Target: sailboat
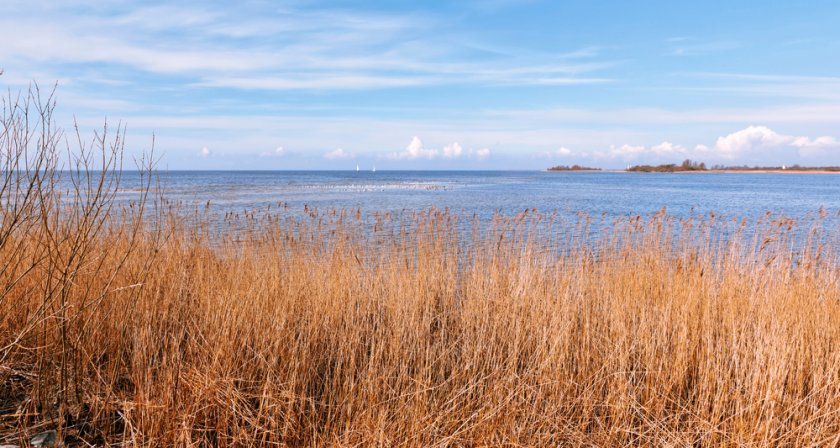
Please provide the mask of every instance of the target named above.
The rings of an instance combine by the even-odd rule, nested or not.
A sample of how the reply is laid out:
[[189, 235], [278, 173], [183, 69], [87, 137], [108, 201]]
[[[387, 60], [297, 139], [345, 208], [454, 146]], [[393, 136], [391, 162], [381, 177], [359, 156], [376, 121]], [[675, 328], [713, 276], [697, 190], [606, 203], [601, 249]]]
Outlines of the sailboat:
[[372, 169], [372, 172], [376, 172], [376, 169], [375, 164]]
[[359, 172], [360, 170], [360, 168], [358, 164], [357, 164], [356, 168], [356, 172]]

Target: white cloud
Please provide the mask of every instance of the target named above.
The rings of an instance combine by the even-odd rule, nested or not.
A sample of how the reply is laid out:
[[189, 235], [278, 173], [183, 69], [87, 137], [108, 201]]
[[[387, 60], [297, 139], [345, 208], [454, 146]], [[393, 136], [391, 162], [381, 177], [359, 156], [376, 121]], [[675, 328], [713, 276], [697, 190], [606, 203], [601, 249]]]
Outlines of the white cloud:
[[579, 78], [557, 77], [550, 78], [546, 77], [541, 78], [536, 78], [528, 80], [528, 82], [537, 85], [571, 85], [594, 84], [610, 83], [614, 80], [605, 78]]
[[666, 141], [649, 147], [641, 145], [632, 145], [626, 144], [619, 146], [612, 145], [607, 153], [599, 153], [600, 158], [620, 158], [626, 160], [634, 160], [644, 156], [654, 156], [660, 158], [668, 158], [681, 157], [689, 155], [690, 151], [683, 146]]
[[778, 147], [792, 143], [793, 137], [781, 135], [764, 126], [749, 126], [749, 127], [718, 138], [715, 144], [714, 148], [717, 154], [729, 158], [734, 158], [757, 149]]
[[666, 141], [651, 147], [651, 152], [657, 155], [665, 156], [672, 155], [683, 155], [688, 153], [687, 149], [679, 145], [676, 145]]
[[227, 77], [205, 78], [194, 85], [201, 87], [228, 87], [252, 90], [317, 90], [340, 89], [346, 90], [379, 88], [404, 87], [433, 84], [442, 82], [442, 80], [428, 76], [408, 76], [362, 75], [316, 75], [310, 74], [306, 76], [294, 76], [282, 77], [278, 76], [262, 77], [255, 76], [238, 78], [234, 77]]
[[465, 155], [469, 158], [481, 160], [485, 159], [490, 156], [491, 150], [488, 148], [484, 148], [464, 150], [462, 146], [458, 143], [453, 143], [444, 147], [442, 151], [435, 148], [426, 148], [418, 136], [414, 136], [405, 150], [388, 154], [386, 158], [398, 160], [430, 159], [435, 159], [441, 156], [447, 159], [458, 159]]
[[490, 156], [491, 152], [490, 148], [481, 148], [474, 151], [471, 150], [471, 157], [473, 154], [475, 158], [481, 160], [488, 158]]
[[456, 142], [443, 148], [443, 156], [446, 158], [458, 158], [462, 156], [463, 150], [461, 146]]
[[540, 157], [549, 158], [561, 158], [570, 156], [576, 153], [574, 151], [566, 147], [559, 147], [559, 148], [543, 152], [539, 154]]
[[611, 145], [608, 152], [608, 156], [613, 158], [617, 157], [621, 157], [626, 159], [633, 158], [648, 151], [644, 146], [624, 144], [620, 146]]
[[200, 156], [205, 158], [210, 156], [211, 154], [211, 152], [208, 147], [204, 146], [200, 151]]
[[[546, 64], [544, 56], [521, 57], [521, 51], [496, 60], [454, 60], [460, 48], [440, 44], [444, 40], [431, 31], [441, 23], [430, 16], [420, 18], [415, 14], [358, 11], [303, 4], [276, 5], [271, 2], [230, 6], [192, 5], [106, 8], [96, 7], [95, 1], [84, 7], [61, 7], [33, 9], [25, 6], [4, 8], [0, 28], [17, 38], [0, 45], [0, 59], [9, 65], [106, 64], [140, 73], [183, 75], [181, 86], [271, 90], [375, 89], [421, 85], [459, 84], [470, 82], [498, 85], [585, 84], [611, 82], [606, 77], [584, 76], [613, 66], [614, 62], [600, 60], [598, 53], [586, 48], [579, 50], [576, 62], [558, 58]], [[179, 46], [171, 46], [172, 41], [184, 42]], [[429, 37], [418, 40], [419, 32]], [[76, 75], [86, 82], [88, 77]]]
[[798, 137], [793, 140], [792, 145], [799, 148], [819, 149], [826, 148], [835, 148], [840, 147], [840, 142], [833, 137], [827, 136], [824, 136], [813, 139], [813, 140], [806, 137]]
[[351, 158], [354, 156], [341, 148], [336, 149], [328, 152], [323, 155], [324, 158], [329, 160]]
[[650, 147], [626, 144], [619, 146], [612, 145], [607, 152], [597, 153], [598, 158], [633, 160], [649, 157], [676, 162], [683, 158], [705, 158], [734, 160], [774, 154], [779, 155], [786, 151], [803, 156], [812, 156], [836, 149], [840, 151], [840, 141], [833, 137], [825, 136], [814, 138], [781, 134], [765, 126], [751, 126], [717, 138], [714, 145], [697, 144], [692, 151], [683, 146], [666, 141]]
[[396, 153], [392, 153], [388, 155], [388, 158], [410, 160], [421, 158], [432, 159], [438, 156], [439, 151], [436, 149], [426, 149], [419, 137], [414, 136], [409, 144], [404, 151]]
[[809, 155], [821, 150], [840, 148], [840, 143], [834, 137], [823, 136], [812, 139], [808, 137], [786, 135], [778, 133], [764, 126], [750, 126], [746, 128], [718, 138], [712, 151], [726, 158], [733, 159], [743, 156], [783, 148], [795, 148], [799, 150], [800, 155]]

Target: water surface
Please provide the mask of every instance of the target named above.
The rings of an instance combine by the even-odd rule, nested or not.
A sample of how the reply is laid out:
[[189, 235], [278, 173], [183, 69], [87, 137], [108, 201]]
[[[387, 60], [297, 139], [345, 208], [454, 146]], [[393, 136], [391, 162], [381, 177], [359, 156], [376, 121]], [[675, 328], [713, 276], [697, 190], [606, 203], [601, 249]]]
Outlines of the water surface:
[[[822, 208], [831, 216], [840, 211], [840, 175], [827, 174], [725, 173], [660, 173], [493, 171], [320, 171], [174, 171], [160, 173], [167, 200], [190, 206], [208, 206], [212, 212], [236, 212], [282, 206], [294, 211], [306, 207], [319, 209], [348, 208], [374, 211], [420, 210], [435, 207], [487, 218], [497, 212], [515, 214], [527, 208], [573, 214], [583, 212], [595, 216], [615, 217], [652, 214], [664, 208], [670, 216], [685, 217], [713, 212], [719, 215], [752, 219], [770, 212], [796, 218], [812, 216]], [[120, 197], [128, 199], [137, 180], [137, 173], [127, 173], [124, 179], [126, 190]]]

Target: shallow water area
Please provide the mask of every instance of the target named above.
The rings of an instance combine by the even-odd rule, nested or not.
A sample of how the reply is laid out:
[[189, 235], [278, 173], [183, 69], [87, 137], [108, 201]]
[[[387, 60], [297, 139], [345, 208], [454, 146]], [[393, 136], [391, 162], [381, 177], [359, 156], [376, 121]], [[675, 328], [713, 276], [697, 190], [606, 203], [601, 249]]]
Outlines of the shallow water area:
[[[722, 216], [752, 219], [770, 212], [793, 218], [802, 218], [817, 213], [821, 207], [831, 216], [840, 211], [840, 175], [752, 173], [656, 173], [586, 172], [559, 173], [531, 171], [388, 171], [366, 172], [344, 171], [172, 171], [158, 173], [167, 201], [190, 206], [207, 206], [216, 213], [253, 211], [281, 206], [302, 212], [304, 207], [319, 209], [361, 209], [366, 212], [428, 209], [434, 207], [487, 218], [497, 213], [514, 214], [528, 208], [548, 212], [556, 210], [565, 214], [586, 213], [593, 216], [614, 217], [651, 214], [665, 208], [669, 215], [682, 217], [713, 212]], [[128, 171], [124, 175], [121, 201], [135, 198], [139, 175]]]

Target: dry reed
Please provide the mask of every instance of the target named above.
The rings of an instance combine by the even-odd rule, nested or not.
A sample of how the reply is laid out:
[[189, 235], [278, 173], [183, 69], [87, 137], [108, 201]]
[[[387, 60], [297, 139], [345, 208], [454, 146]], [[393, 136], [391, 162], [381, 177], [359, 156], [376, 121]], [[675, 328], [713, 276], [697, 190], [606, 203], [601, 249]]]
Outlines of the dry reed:
[[[663, 214], [620, 220], [591, 236], [586, 218], [571, 223], [533, 210], [481, 222], [442, 210], [372, 214], [343, 210], [226, 218], [216, 234], [200, 214], [195, 222], [139, 205], [153, 202], [143, 195], [133, 206], [115, 207], [122, 142], [102, 136], [86, 147], [71, 190], [59, 194], [52, 138], [33, 146], [42, 159], [19, 157], [9, 130], [21, 130], [7, 111], [3, 182], [0, 213], [0, 442], [23, 443], [34, 432], [55, 428], [66, 444], [177, 446], [559, 446], [836, 446], [840, 441], [840, 276], [835, 216], [821, 216], [808, 226], [781, 218], [742, 223], [710, 217], [680, 220]], [[47, 169], [22, 166], [34, 160], [41, 160]], [[44, 116], [38, 132], [52, 121]]]

